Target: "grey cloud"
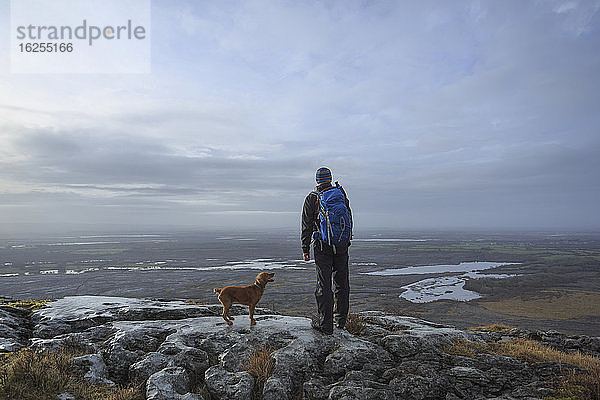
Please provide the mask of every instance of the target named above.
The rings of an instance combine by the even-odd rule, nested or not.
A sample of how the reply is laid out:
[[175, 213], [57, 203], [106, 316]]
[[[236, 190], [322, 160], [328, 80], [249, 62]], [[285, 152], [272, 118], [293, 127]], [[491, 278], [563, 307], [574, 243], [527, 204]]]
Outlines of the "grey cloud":
[[173, 153], [171, 149], [161, 141], [151, 141], [139, 142], [125, 135], [110, 136], [94, 131], [90, 132], [83, 129], [76, 132], [36, 131], [22, 130], [11, 143], [18, 153], [28, 155], [27, 161], [2, 163], [5, 177], [42, 186], [55, 191], [75, 191], [81, 194], [103, 192], [107, 195], [136, 197], [161, 198], [166, 201], [179, 198], [188, 199], [195, 197], [199, 199], [211, 197], [214, 204], [238, 203], [250, 209], [255, 207], [282, 208], [269, 199], [289, 196], [299, 182], [298, 173], [302, 165], [302, 160], [290, 158], [279, 160], [252, 160], [233, 158], [221, 151], [215, 151], [215, 156], [191, 157]]
[[[600, 102], [598, 1], [549, 2], [473, 1], [425, 3], [388, 2], [276, 3], [267, 9], [260, 3], [155, 2], [159, 22], [153, 44], [160, 55], [148, 101], [107, 114], [72, 112], [66, 106], [55, 127], [34, 130], [18, 124], [3, 128], [4, 136], [19, 157], [1, 161], [0, 181], [21, 182], [47, 190], [49, 205], [63, 203], [91, 208], [100, 220], [104, 209], [119, 205], [130, 211], [139, 206], [139, 215], [151, 215], [162, 221], [207, 221], [206, 213], [249, 211], [292, 212], [300, 208], [304, 195], [312, 188], [315, 168], [326, 164], [349, 190], [359, 224], [404, 227], [599, 227], [600, 219], [591, 200], [600, 194], [595, 174], [600, 168], [597, 106]], [[13, 115], [45, 113], [41, 110], [6, 105], [3, 110]], [[31, 199], [31, 193], [11, 194], [11, 205]], [[280, 223], [297, 223], [291, 216], [280, 218]], [[132, 81], [130, 91], [135, 94], [140, 82]], [[112, 211], [114, 219], [128, 214]]]

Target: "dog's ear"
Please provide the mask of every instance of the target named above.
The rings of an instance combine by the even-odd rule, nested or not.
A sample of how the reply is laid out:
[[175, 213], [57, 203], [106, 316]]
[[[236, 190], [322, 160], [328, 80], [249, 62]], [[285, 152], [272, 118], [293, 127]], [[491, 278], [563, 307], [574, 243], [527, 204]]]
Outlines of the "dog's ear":
[[272, 282], [274, 281], [270, 278], [275, 275], [273, 274], [275, 273], [266, 272], [262, 272], [257, 276], [257, 280], [266, 284], [268, 282]]

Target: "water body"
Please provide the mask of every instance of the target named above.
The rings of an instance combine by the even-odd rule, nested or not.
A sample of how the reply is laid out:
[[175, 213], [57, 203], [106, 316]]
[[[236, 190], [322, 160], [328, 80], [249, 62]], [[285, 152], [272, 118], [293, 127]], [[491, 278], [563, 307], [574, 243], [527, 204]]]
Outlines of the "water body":
[[459, 264], [445, 264], [437, 265], [415, 266], [403, 268], [386, 269], [384, 270], [366, 273], [369, 275], [380, 275], [384, 276], [389, 275], [402, 275], [425, 274], [457, 273], [463, 273], [484, 270], [510, 264], [512, 263], [486, 262], [481, 262], [478, 261], [474, 262], [463, 262]]
[[476, 279], [487, 278], [502, 279], [518, 275], [500, 274], [489, 274], [487, 275], [472, 273], [458, 276], [425, 279], [401, 288], [406, 290], [398, 297], [400, 297], [415, 303], [423, 303], [432, 302], [438, 300], [443, 300], [470, 301], [482, 297], [481, 295], [476, 292], [464, 289], [464, 285], [468, 279]]
[[405, 291], [399, 296], [414, 303], [421, 303], [432, 302], [438, 300], [470, 301], [482, 297], [478, 293], [464, 289], [464, 285], [468, 279], [474, 279], [489, 278], [502, 279], [515, 276], [507, 274], [481, 274], [477, 272], [506, 265], [515, 264], [513, 263], [485, 262], [465, 262], [458, 264], [450, 264], [419, 266], [396, 269], [388, 269], [366, 273], [367, 275], [386, 276], [400, 275], [456, 273], [461, 275], [453, 276], [445, 276], [425, 279], [402, 287]]

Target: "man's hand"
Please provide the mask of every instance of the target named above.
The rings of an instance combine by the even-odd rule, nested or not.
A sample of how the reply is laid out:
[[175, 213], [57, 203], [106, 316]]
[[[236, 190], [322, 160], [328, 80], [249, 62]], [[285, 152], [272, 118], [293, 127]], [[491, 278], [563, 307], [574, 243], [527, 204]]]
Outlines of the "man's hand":
[[303, 253], [303, 260], [306, 261], [310, 261], [310, 254], [308, 253]]

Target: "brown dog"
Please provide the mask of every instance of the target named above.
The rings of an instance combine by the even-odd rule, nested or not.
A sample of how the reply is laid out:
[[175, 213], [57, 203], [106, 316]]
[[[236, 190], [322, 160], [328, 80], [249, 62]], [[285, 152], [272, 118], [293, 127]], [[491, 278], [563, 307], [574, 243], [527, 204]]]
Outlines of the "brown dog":
[[255, 282], [251, 285], [247, 286], [228, 286], [221, 289], [217, 288], [213, 289], [215, 293], [219, 293], [218, 298], [223, 306], [223, 311], [222, 316], [228, 325], [232, 325], [234, 318], [228, 314], [233, 303], [237, 303], [249, 306], [249, 315], [251, 325], [255, 325], [256, 321], [253, 316], [256, 305], [260, 299], [268, 282], [273, 282], [274, 273], [266, 272], [262, 272], [257, 275]]

